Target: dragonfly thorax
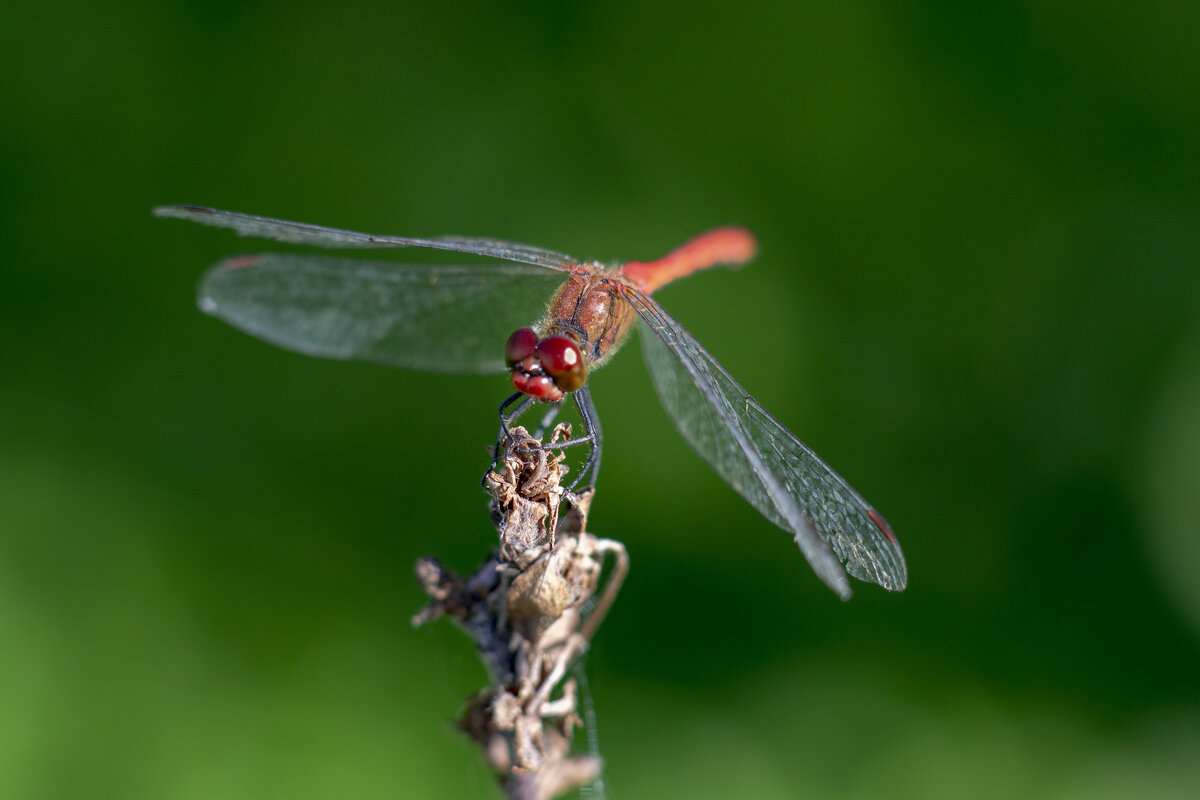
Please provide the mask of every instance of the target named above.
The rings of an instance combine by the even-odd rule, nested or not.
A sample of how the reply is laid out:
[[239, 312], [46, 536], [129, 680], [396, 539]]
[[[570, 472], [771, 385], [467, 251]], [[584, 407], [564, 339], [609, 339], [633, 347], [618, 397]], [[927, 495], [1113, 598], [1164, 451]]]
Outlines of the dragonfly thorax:
[[571, 337], [560, 334], [550, 335], [540, 339], [532, 328], [520, 328], [510, 336], [505, 347], [506, 364], [512, 371], [512, 383], [517, 390], [543, 402], [552, 403], [560, 401], [566, 394], [582, 387], [587, 377], [588, 365], [580, 347]]

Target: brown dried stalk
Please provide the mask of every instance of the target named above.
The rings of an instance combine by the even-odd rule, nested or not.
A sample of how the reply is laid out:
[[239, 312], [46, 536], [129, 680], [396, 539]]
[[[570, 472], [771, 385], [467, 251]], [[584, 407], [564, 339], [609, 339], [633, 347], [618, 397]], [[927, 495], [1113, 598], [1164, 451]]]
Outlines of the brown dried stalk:
[[[417, 580], [433, 600], [412, 619], [418, 626], [445, 614], [454, 620], [473, 638], [491, 679], [489, 686], [470, 699], [459, 726], [480, 744], [509, 797], [515, 800], [546, 800], [596, 780], [602, 766], [598, 756], [569, 754], [574, 733], [581, 721], [577, 710], [578, 688], [574, 679], [562, 681], [574, 660], [581, 655], [613, 602], [628, 569], [628, 554], [619, 542], [598, 538], [585, 531], [593, 489], [574, 496], [560, 484], [567, 470], [562, 455], [536, 449], [542, 443], [517, 426], [503, 444], [496, 468], [484, 481], [491, 500], [492, 520], [500, 536], [500, 547], [469, 579], [460, 577], [429, 556], [416, 563]], [[598, 590], [605, 555], [613, 554], [615, 564], [594, 606], [584, 615], [584, 609]], [[570, 427], [560, 423], [549, 438], [552, 445], [570, 438]], [[560, 519], [559, 508], [565, 499], [568, 513]]]

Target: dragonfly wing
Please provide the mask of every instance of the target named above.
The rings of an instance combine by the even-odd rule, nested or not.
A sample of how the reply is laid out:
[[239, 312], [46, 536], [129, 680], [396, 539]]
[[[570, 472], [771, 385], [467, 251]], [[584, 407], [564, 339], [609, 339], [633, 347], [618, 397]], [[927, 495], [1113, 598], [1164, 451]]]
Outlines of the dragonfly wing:
[[231, 258], [216, 265], [203, 278], [198, 291], [199, 308], [253, 335], [284, 348], [311, 355], [342, 359], [355, 359], [439, 372], [487, 372], [503, 370], [503, 344], [513, 330], [529, 323], [563, 278], [560, 274], [536, 267], [516, 264], [485, 264], [470, 266], [428, 266], [378, 262], [313, 255], [263, 254]]
[[897, 592], [905, 587], [908, 575], [902, 551], [883, 518], [845, 481], [755, 401], [693, 337], [651, 298], [632, 292], [628, 298], [643, 318], [642, 342], [645, 357], [660, 400], [685, 439], [711, 465], [718, 474], [768, 519], [793, 534], [805, 557], [821, 579], [846, 600], [851, 594], [841, 563], [855, 577]]
[[533, 246], [484, 238], [454, 237], [418, 238], [377, 235], [196, 206], [180, 205], [154, 208], [155, 216], [182, 219], [216, 227], [229, 228], [242, 235], [330, 249], [341, 248], [398, 248], [415, 247], [453, 251], [498, 258], [563, 271], [579, 265], [578, 260], [569, 255]]

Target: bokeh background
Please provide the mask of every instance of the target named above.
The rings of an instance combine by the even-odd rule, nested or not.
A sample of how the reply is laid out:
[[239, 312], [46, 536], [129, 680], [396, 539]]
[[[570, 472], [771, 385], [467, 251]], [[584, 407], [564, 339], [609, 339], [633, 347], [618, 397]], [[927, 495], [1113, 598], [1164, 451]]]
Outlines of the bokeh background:
[[634, 570], [588, 661], [611, 797], [1191, 798], [1200, 795], [1200, 93], [1200, 12], [1194, 3], [889, 3], [263, 2], [64, 3], [7, 8], [0, 54], [0, 796], [15, 798], [497, 798], [479, 755], [450, 722], [485, 677], [466, 638], [446, 622], [414, 631], [407, 618], [423, 604], [410, 567], [424, 553], [471, 570], [495, 543], [478, 486], [505, 379], [433, 376], [300, 357], [246, 337], [195, 310], [194, 283], [221, 256], [273, 247], [149, 214], [157, 203], [196, 203], [382, 233], [494, 235], [603, 259], [647, 259], [716, 224], [744, 223], [761, 237], [761, 257], [746, 270], [708, 272], [661, 292], [660, 299], [762, 402], [838, 469], [891, 520], [909, 557], [910, 589], [896, 596], [862, 583], [846, 605], [816, 581], [792, 543], [712, 476], [670, 427], [633, 346], [592, 381], [608, 440], [592, 529], [627, 543]]

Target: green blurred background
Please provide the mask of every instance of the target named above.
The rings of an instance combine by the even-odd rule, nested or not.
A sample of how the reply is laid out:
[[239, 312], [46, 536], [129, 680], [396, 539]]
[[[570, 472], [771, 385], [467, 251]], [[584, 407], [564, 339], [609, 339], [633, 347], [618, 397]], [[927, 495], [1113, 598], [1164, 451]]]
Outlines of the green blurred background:
[[467, 571], [495, 544], [479, 485], [505, 379], [433, 376], [299, 357], [240, 334], [194, 309], [194, 283], [220, 256], [272, 246], [149, 215], [157, 203], [195, 203], [382, 233], [494, 235], [603, 259], [651, 259], [706, 227], [741, 222], [761, 237], [761, 257], [745, 271], [708, 273], [662, 291], [660, 299], [761, 401], [855, 484], [893, 523], [908, 556], [911, 588], [897, 596], [862, 583], [845, 605], [815, 579], [792, 543], [710, 474], [669, 426], [633, 346], [592, 381], [608, 441], [592, 529], [627, 544], [634, 570], [588, 661], [611, 797], [1192, 798], [1200, 789], [1200, 112], [1200, 12], [1194, 3], [1107, 4], [1027, 3], [697, 3], [672, 7], [626, 2], [67, 3], [10, 7], [0, 44], [0, 796], [15, 798], [451, 798], [499, 796], [476, 751], [451, 725], [462, 698], [485, 682], [469, 642], [447, 622], [413, 631], [407, 619], [423, 603], [410, 566], [427, 552]]

